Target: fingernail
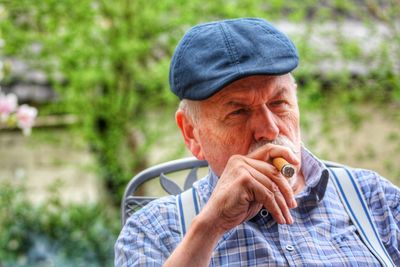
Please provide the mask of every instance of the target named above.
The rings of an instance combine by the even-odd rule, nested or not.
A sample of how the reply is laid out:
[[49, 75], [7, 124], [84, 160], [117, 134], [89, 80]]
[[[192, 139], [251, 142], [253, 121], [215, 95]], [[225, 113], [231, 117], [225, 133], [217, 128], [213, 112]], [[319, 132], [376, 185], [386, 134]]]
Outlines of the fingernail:
[[291, 208], [296, 208], [297, 206], [297, 201], [293, 198], [291, 201]]
[[288, 224], [293, 224], [294, 222], [293, 218], [291, 217], [293, 216], [289, 216], [288, 220]]
[[281, 215], [279, 221], [280, 219], [280, 224], [286, 224], [286, 222], [285, 218]]

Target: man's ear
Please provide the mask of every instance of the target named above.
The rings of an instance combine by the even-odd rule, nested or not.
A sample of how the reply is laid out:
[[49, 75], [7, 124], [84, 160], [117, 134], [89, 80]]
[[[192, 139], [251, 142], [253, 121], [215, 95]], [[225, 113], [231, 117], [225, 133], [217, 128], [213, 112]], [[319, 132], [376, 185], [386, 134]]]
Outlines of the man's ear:
[[182, 110], [178, 110], [175, 115], [176, 122], [180, 129], [186, 146], [192, 153], [194, 156], [200, 160], [204, 160], [204, 157], [198, 134], [197, 129], [191, 118], [189, 118], [187, 114]]

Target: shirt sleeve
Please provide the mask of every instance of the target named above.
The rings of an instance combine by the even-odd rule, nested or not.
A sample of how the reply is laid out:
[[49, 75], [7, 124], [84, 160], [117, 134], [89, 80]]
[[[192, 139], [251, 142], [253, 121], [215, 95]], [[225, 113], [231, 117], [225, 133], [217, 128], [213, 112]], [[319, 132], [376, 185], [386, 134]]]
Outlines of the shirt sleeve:
[[166, 260], [180, 241], [180, 233], [178, 230], [176, 209], [175, 208], [175, 196], [171, 196], [151, 202], [139, 211], [133, 214], [128, 220], [122, 230], [115, 244], [115, 266], [119, 267], [138, 266], [161, 266]]

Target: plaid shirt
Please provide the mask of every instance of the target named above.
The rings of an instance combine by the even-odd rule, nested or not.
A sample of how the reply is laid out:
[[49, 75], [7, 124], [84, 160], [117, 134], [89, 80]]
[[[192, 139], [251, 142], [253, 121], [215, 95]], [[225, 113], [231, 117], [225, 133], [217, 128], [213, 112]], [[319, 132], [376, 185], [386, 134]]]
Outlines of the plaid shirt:
[[[261, 212], [250, 220], [237, 226], [224, 234], [215, 247], [212, 256], [210, 266], [381, 266], [363, 243], [345, 211], [334, 186], [324, 165], [304, 148], [302, 154], [302, 171], [306, 180], [306, 186], [302, 193], [296, 196], [298, 207], [290, 211], [295, 223], [291, 225], [279, 225], [272, 219], [271, 215]], [[115, 246], [115, 266], [161, 266], [180, 242], [180, 227], [175, 202], [175, 196], [169, 196], [153, 201], [130, 217], [121, 232]], [[375, 173], [367, 170], [351, 169], [352, 173], [359, 183], [363, 192], [385, 247], [397, 266], [400, 266], [400, 200], [400, 189]], [[207, 202], [217, 182], [218, 178], [211, 171], [208, 176], [196, 182], [194, 186], [200, 197], [202, 205]]]

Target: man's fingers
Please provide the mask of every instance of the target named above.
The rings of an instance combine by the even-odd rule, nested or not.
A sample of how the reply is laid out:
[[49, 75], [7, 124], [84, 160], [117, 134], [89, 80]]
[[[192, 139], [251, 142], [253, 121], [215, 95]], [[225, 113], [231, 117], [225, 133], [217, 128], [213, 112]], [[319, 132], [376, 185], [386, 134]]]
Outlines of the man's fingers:
[[277, 191], [272, 187], [276, 185], [281, 193], [282, 193], [288, 207], [290, 208], [294, 208], [298, 205], [295, 200], [293, 191], [286, 178], [283, 177], [275, 167], [265, 162], [249, 158], [244, 158], [244, 161], [250, 166], [249, 170], [250, 174], [266, 187], [273, 191]]
[[281, 209], [276, 201], [274, 192], [271, 191], [265, 187], [260, 183], [256, 180], [253, 181], [254, 186], [253, 186], [252, 190], [254, 194], [255, 201], [262, 204], [268, 211], [278, 224], [286, 224], [287, 222]]
[[[272, 216], [279, 224], [292, 223], [293, 220], [290, 214], [289, 208], [296, 207], [292, 204], [295, 203], [293, 191], [287, 180], [269, 163], [259, 160], [239, 155], [230, 157], [227, 169], [229, 173], [223, 173], [216, 188], [217, 191], [220, 185], [227, 190], [231, 185], [231, 189], [225, 192], [230, 201], [225, 201], [225, 205], [219, 207], [224, 209], [223, 213], [227, 213], [228, 225], [233, 218], [238, 218], [241, 222], [246, 214], [247, 217], [252, 207], [262, 205], [269, 211]], [[232, 190], [239, 190], [237, 194], [232, 194]], [[245, 212], [243, 208], [246, 208]]]
[[267, 144], [263, 146], [248, 154], [247, 157], [260, 160], [267, 162], [271, 162], [273, 158], [279, 157], [283, 157], [285, 160], [294, 165], [298, 165], [300, 163], [299, 160], [293, 151], [287, 147], [278, 145], [271, 144]]
[[277, 203], [285, 220], [287, 224], [291, 224], [293, 223], [293, 219], [290, 213], [290, 211], [287, 205], [283, 196], [279, 191], [275, 191], [274, 194], [276, 203]]

